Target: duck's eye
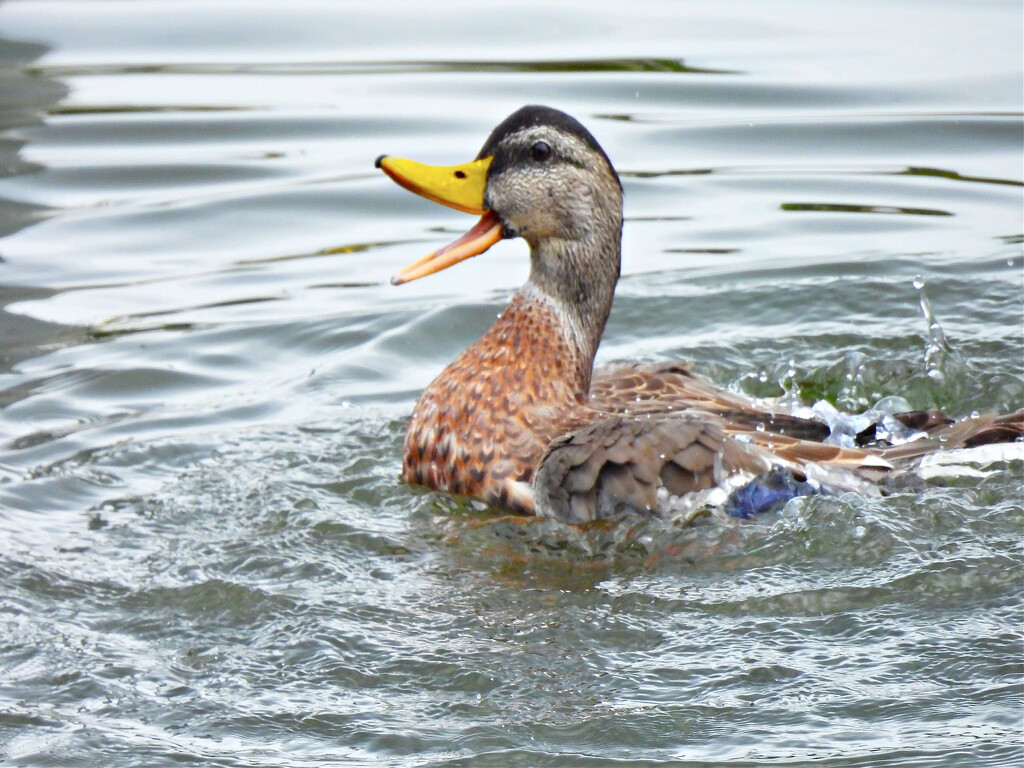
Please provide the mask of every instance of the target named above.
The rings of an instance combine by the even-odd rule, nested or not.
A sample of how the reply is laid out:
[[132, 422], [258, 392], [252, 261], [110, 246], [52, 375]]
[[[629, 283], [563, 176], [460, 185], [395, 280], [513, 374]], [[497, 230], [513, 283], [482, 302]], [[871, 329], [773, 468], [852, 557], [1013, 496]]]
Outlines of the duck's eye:
[[531, 152], [532, 159], [539, 162], [547, 160], [551, 154], [551, 148], [546, 142], [540, 141], [532, 145]]

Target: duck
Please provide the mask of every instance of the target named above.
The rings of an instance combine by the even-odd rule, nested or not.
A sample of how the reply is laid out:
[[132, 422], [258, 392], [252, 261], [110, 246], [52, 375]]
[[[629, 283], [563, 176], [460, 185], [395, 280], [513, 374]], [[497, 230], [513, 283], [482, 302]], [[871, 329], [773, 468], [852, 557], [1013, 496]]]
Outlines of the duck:
[[733, 488], [725, 505], [738, 508], [735, 517], [749, 517], [799, 494], [877, 488], [904, 462], [932, 450], [1018, 440], [1024, 432], [1024, 411], [1002, 416], [985, 415], [956, 422], [935, 411], [905, 411], [894, 417], [921, 439], [895, 446], [873, 433], [852, 446], [828, 442], [832, 430], [822, 419], [795, 414], [791, 408], [716, 387], [683, 362], [619, 362], [595, 369], [594, 362], [621, 273], [623, 186], [611, 161], [591, 132], [570, 115], [548, 106], [526, 105], [495, 126], [474, 161], [442, 168], [388, 155], [378, 156], [374, 165], [403, 188], [433, 201], [481, 218], [464, 236], [400, 270], [390, 281], [396, 286], [432, 275], [483, 253], [502, 239], [523, 238], [530, 248], [530, 274], [493, 325], [424, 388], [409, 420], [402, 456], [402, 479], [444, 493], [467, 496], [516, 515], [541, 516], [577, 526], [631, 514], [659, 515], [672, 503], [714, 488]]

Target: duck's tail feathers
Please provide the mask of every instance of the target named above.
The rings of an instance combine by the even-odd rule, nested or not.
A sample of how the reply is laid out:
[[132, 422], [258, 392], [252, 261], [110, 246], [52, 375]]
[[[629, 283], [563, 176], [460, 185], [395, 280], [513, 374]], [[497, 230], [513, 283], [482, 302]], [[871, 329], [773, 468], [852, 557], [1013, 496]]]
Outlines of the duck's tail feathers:
[[[1008, 414], [985, 414], [969, 417], [955, 422], [939, 423], [933, 418], [921, 430], [921, 437], [900, 445], [879, 449], [878, 454], [886, 460], [892, 462], [903, 462], [920, 458], [932, 452], [977, 448], [982, 446], [1012, 443], [1024, 443], [1024, 409]], [[895, 417], [902, 421], [905, 414], [900, 414]], [[909, 426], [917, 428], [913, 423], [904, 422]]]

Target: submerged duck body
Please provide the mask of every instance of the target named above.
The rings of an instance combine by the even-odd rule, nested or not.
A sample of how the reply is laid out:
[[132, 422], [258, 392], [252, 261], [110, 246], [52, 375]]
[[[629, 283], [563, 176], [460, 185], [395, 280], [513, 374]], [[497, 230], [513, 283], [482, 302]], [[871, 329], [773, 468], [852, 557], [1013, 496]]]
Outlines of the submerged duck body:
[[[656, 512], [666, 493], [677, 496], [712, 487], [734, 475], [750, 477], [788, 472], [796, 485], [858, 487], [878, 481], [893, 469], [892, 461], [920, 454], [929, 447], [925, 442], [890, 449], [844, 448], [819, 442], [829, 436], [828, 426], [714, 387], [679, 363], [619, 364], [594, 371], [593, 361], [607, 320], [620, 270], [622, 188], [615, 170], [594, 137], [572, 117], [551, 108], [529, 105], [512, 114], [493, 131], [474, 162], [441, 169], [383, 155], [376, 164], [397, 182], [422, 196], [482, 217], [464, 237], [400, 271], [392, 280], [397, 284], [431, 274], [480, 253], [502, 238], [523, 237], [531, 248], [531, 275], [493, 326], [425, 388], [411, 417], [404, 447], [403, 479], [440, 491], [464, 494], [525, 514], [541, 514], [577, 524], [630, 511]], [[938, 415], [917, 413], [898, 416], [918, 428], [944, 433], [943, 447], [1014, 438], [1022, 432], [1022, 413], [954, 425]]]

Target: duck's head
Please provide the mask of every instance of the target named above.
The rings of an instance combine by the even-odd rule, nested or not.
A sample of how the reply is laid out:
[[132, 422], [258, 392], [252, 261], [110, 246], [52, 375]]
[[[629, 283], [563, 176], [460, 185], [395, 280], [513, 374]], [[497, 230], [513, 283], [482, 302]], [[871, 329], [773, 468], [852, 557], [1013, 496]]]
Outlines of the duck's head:
[[401, 270], [391, 280], [398, 285], [436, 272], [485, 251], [502, 238], [522, 237], [530, 243], [533, 265], [530, 279], [537, 283], [556, 282], [562, 289], [587, 284], [600, 278], [613, 284], [619, 273], [619, 247], [622, 219], [622, 190], [617, 174], [596, 140], [579, 122], [563, 112], [543, 106], [526, 106], [513, 113], [494, 129], [475, 160], [460, 166], [438, 167], [383, 155], [375, 164], [403, 187], [427, 198], [462, 211], [481, 215], [480, 221], [463, 237]]

